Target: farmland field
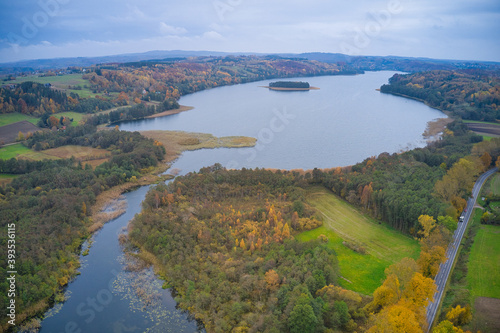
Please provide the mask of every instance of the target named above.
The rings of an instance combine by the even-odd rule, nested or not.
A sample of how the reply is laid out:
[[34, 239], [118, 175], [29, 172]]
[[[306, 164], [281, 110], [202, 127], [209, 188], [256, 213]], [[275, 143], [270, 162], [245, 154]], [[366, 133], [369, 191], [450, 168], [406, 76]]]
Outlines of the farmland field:
[[0, 117], [0, 127], [3, 126], [22, 121], [28, 121], [33, 124], [36, 125], [38, 121], [38, 118], [26, 115], [19, 113], [9, 113], [7, 114], [1, 114]]
[[16, 158], [30, 160], [57, 159], [75, 157], [76, 160], [80, 161], [84, 164], [89, 164], [93, 167], [108, 161], [111, 154], [109, 151], [90, 147], [76, 146], [66, 146], [40, 151], [34, 151], [29, 149], [21, 144], [16, 144], [0, 148], [0, 159], [5, 159]]
[[[314, 239], [323, 234], [329, 238], [328, 244], [337, 252], [341, 274], [345, 278], [340, 282], [343, 287], [366, 294], [371, 294], [381, 283], [385, 278], [384, 272], [385, 268], [405, 257], [417, 258], [419, 254], [419, 246], [417, 241], [398, 232], [377, 221], [366, 216], [350, 205], [320, 186], [309, 191], [308, 196], [308, 202], [320, 212], [323, 218], [323, 227], [302, 233], [296, 237], [303, 241]], [[361, 245], [366, 250], [367, 254], [360, 254], [343, 245], [344, 241]]]
[[18, 144], [11, 145], [1, 148], [0, 149], [0, 159], [5, 159], [16, 158], [30, 160], [56, 159], [58, 159], [58, 157], [48, 155], [43, 152], [34, 151], [26, 147], [20, 143]]
[[106, 150], [89, 147], [69, 145], [51, 149], [45, 150], [42, 152], [47, 155], [59, 158], [69, 158], [73, 157], [77, 160], [83, 161], [96, 160], [104, 159], [110, 156], [110, 152]]
[[20, 132], [24, 135], [28, 135], [26, 134], [31, 133], [37, 132], [41, 129], [27, 121], [20, 121], [18, 122], [3, 126], [0, 129], [0, 145], [11, 143], [15, 142]]
[[500, 298], [500, 226], [486, 225], [481, 225], [475, 237], [469, 258], [468, 271], [468, 281], [472, 296], [475, 297], [481, 296], [486, 297]]
[[[88, 81], [83, 79], [81, 74], [66, 74], [68, 75], [42, 77], [33, 75], [24, 77], [19, 77], [12, 81], [9, 81], [9, 84], [16, 84], [28, 81], [38, 82], [43, 84], [50, 83], [56, 88], [64, 91], [68, 94], [72, 92], [78, 94], [81, 98], [85, 98], [90, 97], [95, 95], [92, 91], [85, 87], [85, 85], [90, 85]], [[81, 87], [77, 89], [69, 89], [68, 86], [77, 87]]]

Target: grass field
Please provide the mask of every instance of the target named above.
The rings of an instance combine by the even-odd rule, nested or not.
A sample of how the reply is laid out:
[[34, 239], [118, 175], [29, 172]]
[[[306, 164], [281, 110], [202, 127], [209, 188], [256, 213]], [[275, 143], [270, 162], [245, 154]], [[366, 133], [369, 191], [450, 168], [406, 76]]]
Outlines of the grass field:
[[32, 152], [31, 150], [19, 143], [17, 144], [11, 145], [1, 148], [0, 149], [0, 159], [1, 159], [8, 160], [6, 159], [16, 158], [24, 154], [26, 154]]
[[[303, 241], [314, 239], [323, 234], [329, 238], [328, 244], [337, 252], [341, 273], [345, 279], [340, 282], [343, 287], [366, 294], [372, 294], [385, 278], [384, 269], [390, 265], [399, 261], [405, 257], [417, 258], [419, 254], [419, 245], [417, 241], [398, 232], [366, 216], [322, 187], [316, 187], [308, 192], [308, 202], [323, 215], [323, 226], [317, 229], [299, 234], [297, 238]], [[343, 245], [343, 241], [351, 241], [366, 248], [367, 254], [359, 254]]]
[[0, 159], [6, 159], [15, 158], [31, 160], [56, 159], [65, 158], [69, 158], [73, 156], [78, 160], [82, 161], [83, 164], [87, 163], [94, 167], [108, 160], [110, 156], [110, 152], [106, 150], [80, 146], [64, 146], [60, 147], [37, 152], [29, 149], [21, 144], [16, 144], [0, 148]]
[[34, 117], [26, 115], [19, 113], [11, 113], [7, 114], [1, 114], [0, 117], [0, 127], [25, 120], [30, 122], [35, 125], [37, 124], [39, 118]]
[[68, 145], [60, 147], [46, 150], [43, 151], [43, 154], [58, 158], [69, 158], [74, 157], [78, 160], [84, 161], [91, 160], [98, 160], [105, 159], [111, 155], [109, 151], [103, 149], [99, 149], [90, 147]]
[[[90, 85], [88, 81], [83, 79], [81, 74], [67, 74], [69, 75], [41, 77], [35, 75], [24, 77], [19, 77], [12, 81], [7, 82], [10, 84], [15, 84], [30, 81], [41, 83], [43, 84], [50, 83], [58, 89], [63, 90], [68, 94], [72, 92], [78, 94], [82, 98], [92, 97], [96, 95], [90, 89], [83, 87], [86, 85]], [[68, 86], [78, 86], [82, 89], [68, 89]]]
[[62, 117], [60, 116], [71, 118], [69, 119], [73, 119], [73, 121], [70, 125], [74, 127], [78, 125], [86, 115], [81, 113], [73, 112], [61, 112], [53, 115], [59, 118]]
[[497, 174], [493, 176], [489, 182], [489, 187], [493, 195], [500, 195], [500, 174]]
[[481, 225], [475, 237], [469, 258], [468, 269], [468, 282], [471, 294], [474, 298], [479, 296], [496, 298], [500, 298], [500, 226], [485, 225]]
[[16, 84], [28, 81], [38, 82], [43, 84], [50, 83], [56, 87], [62, 89], [66, 89], [68, 85], [75, 86], [80, 86], [82, 87], [89, 82], [82, 78], [82, 74], [67, 74], [69, 75], [55, 76], [51, 76], [43, 77], [35, 75], [28, 76], [24, 77], [19, 77], [12, 81], [8, 81], [9, 84]]

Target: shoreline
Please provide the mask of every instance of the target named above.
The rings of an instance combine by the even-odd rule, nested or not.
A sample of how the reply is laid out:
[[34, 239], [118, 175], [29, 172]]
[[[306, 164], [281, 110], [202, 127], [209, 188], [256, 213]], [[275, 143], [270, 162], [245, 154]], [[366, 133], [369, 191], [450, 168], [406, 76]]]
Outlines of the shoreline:
[[145, 119], [156, 118], [176, 114], [194, 109], [194, 107], [190, 106], [186, 106], [180, 105], [180, 107], [176, 109], [169, 110], [159, 113], [145, 117]]

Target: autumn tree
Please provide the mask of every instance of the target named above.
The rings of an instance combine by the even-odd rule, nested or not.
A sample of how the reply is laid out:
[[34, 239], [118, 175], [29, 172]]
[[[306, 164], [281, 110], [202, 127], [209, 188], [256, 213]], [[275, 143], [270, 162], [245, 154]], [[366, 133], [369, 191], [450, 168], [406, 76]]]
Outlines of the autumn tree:
[[20, 130], [16, 139], [16, 141], [23, 141], [25, 140], [25, 136], [24, 135]]
[[420, 234], [422, 238], [424, 238], [428, 237], [432, 229], [436, 226], [436, 222], [434, 218], [432, 216], [426, 215], [420, 215], [418, 219], [418, 221], [422, 228], [423, 229], [418, 232]]
[[436, 286], [434, 282], [431, 278], [428, 278], [419, 273], [415, 273], [411, 280], [409, 282], [405, 289], [403, 294], [404, 298], [410, 302], [412, 306], [419, 308], [423, 308], [432, 300], [434, 295], [436, 291]]
[[417, 263], [413, 258], [409, 258], [405, 257], [400, 261], [392, 265], [385, 269], [386, 276], [390, 276], [392, 275], [396, 276], [400, 284], [401, 289], [404, 289], [410, 280], [411, 280], [415, 273], [419, 271], [419, 267]]
[[273, 291], [277, 289], [279, 285], [279, 277], [277, 273], [272, 269], [265, 273], [265, 279], [267, 284], [267, 288], [271, 291]]
[[456, 307], [449, 310], [446, 315], [446, 319], [452, 323], [457, 326], [462, 326], [467, 324], [471, 321], [472, 317], [470, 306], [468, 304], [466, 307], [462, 307], [458, 304]]
[[492, 162], [492, 158], [490, 154], [488, 152], [484, 152], [480, 159], [483, 165], [483, 171], [487, 171], [490, 166]]
[[446, 260], [445, 251], [443, 247], [435, 245], [427, 251], [422, 251], [419, 258], [417, 262], [420, 268], [420, 272], [426, 277], [434, 277], [437, 273], [439, 269], [439, 265]]
[[373, 192], [372, 183], [368, 184], [370, 185], [365, 185], [362, 192], [361, 197], [361, 202], [365, 210], [366, 210], [370, 207], [369, 206]]
[[399, 333], [403, 332], [408, 333], [419, 333], [423, 332], [414, 312], [406, 306], [398, 304], [395, 304], [385, 309], [376, 317], [374, 325], [366, 332], [371, 333]]

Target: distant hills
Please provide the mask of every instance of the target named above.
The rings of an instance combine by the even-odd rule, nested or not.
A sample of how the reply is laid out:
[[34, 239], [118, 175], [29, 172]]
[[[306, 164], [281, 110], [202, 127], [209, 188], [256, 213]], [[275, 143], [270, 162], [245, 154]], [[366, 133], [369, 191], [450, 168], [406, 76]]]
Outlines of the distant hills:
[[355, 69], [366, 70], [395, 70], [411, 72], [438, 69], [488, 69], [500, 71], [500, 62], [450, 60], [391, 56], [353, 56], [337, 53], [326, 53], [316, 52], [296, 54], [290, 53], [272, 54], [241, 52], [237, 53], [210, 51], [190, 51], [178, 50], [162, 51], [158, 50], [141, 53], [135, 53], [96, 57], [86, 57], [64, 58], [29, 60], [5, 63], [0, 63], [0, 74], [5, 74], [54, 69], [63, 69], [74, 66], [79, 67], [86, 67], [97, 64], [116, 63], [123, 63], [143, 61], [176, 59], [177, 60], [192, 57], [205, 57], [209, 56], [220, 57], [232, 55], [250, 55], [314, 60], [329, 63], [345, 62]]

